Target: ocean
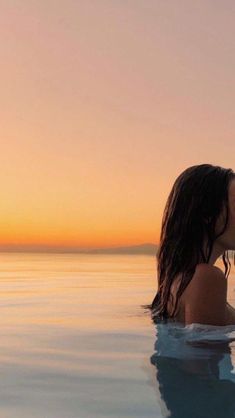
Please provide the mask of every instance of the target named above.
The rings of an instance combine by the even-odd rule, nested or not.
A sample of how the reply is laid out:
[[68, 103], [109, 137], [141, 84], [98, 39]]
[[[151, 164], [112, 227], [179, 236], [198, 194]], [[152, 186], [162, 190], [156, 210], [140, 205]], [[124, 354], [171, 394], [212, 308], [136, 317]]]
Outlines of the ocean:
[[[151, 302], [156, 292], [157, 281], [155, 256], [137, 255], [14, 253], [0, 253], [0, 299], [1, 321], [0, 352], [0, 418], [11, 418], [155, 418], [168, 416], [184, 418], [184, 412], [177, 406], [180, 398], [178, 393], [174, 402], [168, 395], [184, 384], [184, 371], [179, 368], [183, 360], [163, 353], [156, 345], [158, 331], [156, 325], [151, 322], [150, 315], [140, 306]], [[232, 370], [228, 369], [228, 364], [232, 363], [232, 347], [235, 330], [226, 328], [200, 330], [200, 339], [198, 330], [189, 327], [190, 339], [194, 338], [194, 358], [197, 344], [202, 346], [208, 339], [217, 344], [217, 355], [220, 349], [220, 360], [226, 357], [231, 362], [221, 366], [220, 373], [215, 374], [213, 383], [228, 380], [227, 396], [234, 397]], [[233, 265], [229, 280], [228, 300], [235, 307], [235, 273]], [[163, 375], [169, 377], [176, 366], [178, 375], [168, 381], [165, 392]], [[178, 328], [178, 335], [174, 334], [175, 341], [182, 341], [182, 330]], [[208, 364], [208, 346], [207, 359], [200, 353], [200, 364]], [[226, 418], [235, 416], [234, 404], [230, 405], [231, 415], [227, 412]], [[195, 373], [191, 372], [191, 384], [197, 377], [198, 365]], [[175, 386], [168, 389], [175, 378]], [[185, 330], [183, 330], [183, 338], [185, 343]], [[185, 418], [189, 411], [185, 408]], [[190, 360], [190, 355], [187, 359], [187, 365]], [[221, 370], [226, 372], [222, 377]], [[220, 260], [217, 265], [222, 266]]]

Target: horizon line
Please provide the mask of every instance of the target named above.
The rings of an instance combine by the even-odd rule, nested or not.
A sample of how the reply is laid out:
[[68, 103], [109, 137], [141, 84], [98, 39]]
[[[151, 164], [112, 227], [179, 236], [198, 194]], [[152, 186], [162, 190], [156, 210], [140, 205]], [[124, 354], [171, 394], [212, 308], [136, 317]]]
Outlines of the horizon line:
[[157, 244], [151, 243], [141, 243], [143, 244], [125, 245], [110, 247], [111, 246], [103, 247], [90, 247], [68, 246], [60, 246], [41, 244], [24, 244], [22, 245], [16, 244], [0, 245], [0, 252], [7, 252], [11, 253], [13, 252], [48, 253], [87, 253], [85, 254], [94, 253], [98, 253], [107, 252], [113, 253], [118, 252], [129, 253], [127, 252], [136, 253], [152, 253], [157, 250]]

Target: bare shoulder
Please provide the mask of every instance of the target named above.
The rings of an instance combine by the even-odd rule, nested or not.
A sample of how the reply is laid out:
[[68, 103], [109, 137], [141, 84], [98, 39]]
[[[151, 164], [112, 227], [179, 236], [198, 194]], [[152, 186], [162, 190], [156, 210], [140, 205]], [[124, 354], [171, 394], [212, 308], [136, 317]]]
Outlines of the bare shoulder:
[[214, 288], [217, 286], [226, 288], [227, 286], [227, 281], [226, 277], [224, 273], [221, 269], [216, 266], [204, 263], [202, 263], [197, 265], [193, 276], [189, 284], [188, 289], [202, 288], [205, 289], [208, 287], [211, 287], [212, 283]]
[[197, 265], [196, 268], [195, 272], [200, 273], [207, 273], [211, 272], [213, 275], [213, 273], [224, 277], [225, 279], [225, 275], [223, 271], [218, 267], [217, 266], [206, 263], [201, 263]]
[[227, 288], [227, 282], [224, 272], [217, 267], [204, 263], [202, 263], [197, 265], [193, 276], [186, 290], [185, 297], [185, 320], [186, 324], [193, 323], [193, 322], [217, 325], [224, 325], [226, 321], [226, 310]]

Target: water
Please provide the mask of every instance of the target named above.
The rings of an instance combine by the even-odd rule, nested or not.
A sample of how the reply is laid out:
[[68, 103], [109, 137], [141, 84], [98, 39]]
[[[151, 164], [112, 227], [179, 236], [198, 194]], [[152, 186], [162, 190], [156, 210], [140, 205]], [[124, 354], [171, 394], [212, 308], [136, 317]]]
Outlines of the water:
[[[152, 323], [148, 315], [139, 306], [150, 302], [155, 294], [156, 286], [155, 258], [151, 256], [112, 255], [0, 253], [0, 274], [1, 286], [0, 301], [1, 317], [0, 360], [0, 418], [130, 418], [134, 417], [159, 418], [168, 416], [184, 418], [193, 417], [209, 417], [213, 409], [213, 417], [235, 417], [234, 362], [235, 327], [209, 327], [202, 329], [196, 325], [185, 327], [176, 324], [163, 327]], [[235, 307], [235, 276], [233, 270], [229, 280], [229, 302]], [[172, 351], [164, 349], [167, 341], [171, 341]]]

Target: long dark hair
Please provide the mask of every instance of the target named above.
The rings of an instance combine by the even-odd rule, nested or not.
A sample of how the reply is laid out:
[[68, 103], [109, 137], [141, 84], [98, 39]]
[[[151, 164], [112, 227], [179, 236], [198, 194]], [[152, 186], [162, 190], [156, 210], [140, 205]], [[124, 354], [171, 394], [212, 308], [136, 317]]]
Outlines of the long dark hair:
[[[181, 281], [176, 296], [176, 302], [171, 317], [174, 317], [178, 304], [179, 298], [191, 280], [198, 263], [208, 263], [211, 255], [214, 242], [219, 236], [223, 234], [227, 227], [229, 215], [228, 196], [228, 186], [230, 182], [235, 176], [235, 172], [230, 168], [227, 169], [209, 164], [202, 164], [192, 166], [186, 169], [177, 177], [169, 195], [164, 209], [160, 237], [160, 241], [156, 255], [157, 263], [158, 290], [153, 300], [151, 305], [143, 305], [143, 307], [150, 309], [154, 320], [168, 318], [167, 309], [167, 304], [170, 293], [170, 287], [178, 273], [182, 273]], [[231, 267], [228, 250], [225, 250], [222, 257], [225, 268], [225, 276], [228, 277]], [[216, 234], [215, 228], [217, 219], [225, 212], [225, 219], [223, 229]]]

